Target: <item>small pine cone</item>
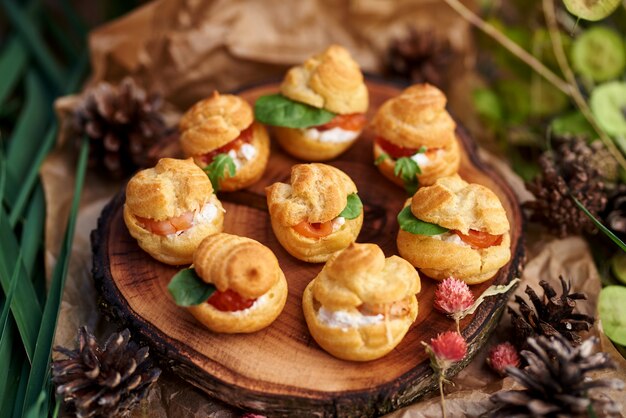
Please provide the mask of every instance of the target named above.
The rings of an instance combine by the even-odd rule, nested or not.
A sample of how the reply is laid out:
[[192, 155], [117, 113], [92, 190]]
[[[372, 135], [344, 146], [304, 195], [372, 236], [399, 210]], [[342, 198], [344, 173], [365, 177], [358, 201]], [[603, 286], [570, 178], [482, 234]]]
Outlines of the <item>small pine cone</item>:
[[67, 358], [56, 360], [52, 363], [52, 380], [56, 387], [56, 393], [64, 400], [69, 410], [79, 418], [127, 417], [131, 410], [148, 392], [150, 387], [158, 378], [161, 372], [148, 357], [148, 348], [139, 346], [130, 340], [130, 333], [127, 329], [119, 333], [112, 334], [102, 348], [86, 327], [80, 327], [78, 339], [79, 347], [73, 351], [63, 347], [55, 347], [55, 351], [62, 354]]
[[574, 418], [591, 416], [614, 417], [620, 416], [621, 406], [604, 394], [603, 389], [623, 390], [625, 383], [617, 379], [594, 379], [586, 374], [593, 371], [616, 368], [607, 353], [594, 353], [593, 347], [597, 344], [597, 338], [593, 337], [586, 340], [579, 346], [573, 347], [563, 336], [557, 335], [550, 338], [545, 337], [529, 338], [527, 350], [521, 352], [528, 366], [522, 370], [514, 367], [507, 368], [507, 374], [523, 386], [524, 390], [501, 391], [491, 396], [490, 400], [496, 404], [489, 416], [493, 418], [508, 418], [512, 417], [527, 418], [545, 417], [549, 418], [570, 417]]
[[72, 128], [78, 147], [84, 134], [90, 139], [89, 167], [101, 169], [117, 178], [120, 178], [133, 172], [138, 168], [143, 168], [153, 164], [150, 154], [150, 149], [169, 133], [160, 110], [162, 103], [160, 96], [156, 94], [150, 94], [136, 85], [132, 78], [127, 77], [117, 86], [102, 82], [85, 92], [81, 103], [74, 112]]
[[607, 200], [607, 195], [603, 180], [596, 169], [588, 164], [593, 156], [594, 152], [582, 139], [575, 139], [563, 143], [553, 152], [546, 152], [539, 159], [541, 175], [525, 185], [534, 196], [535, 200], [524, 203], [524, 208], [530, 212], [530, 219], [542, 223], [560, 238], [572, 234], [579, 234], [583, 232], [594, 233], [596, 229], [593, 223], [585, 213], [576, 206], [572, 196], [579, 201], [596, 217], [604, 210]]
[[579, 333], [590, 329], [594, 321], [593, 317], [580, 313], [574, 312], [577, 300], [587, 300], [586, 295], [581, 293], [570, 293], [571, 285], [560, 276], [562, 292], [559, 296], [552, 286], [548, 282], [541, 280], [540, 285], [545, 291], [541, 299], [529, 285], [525, 290], [533, 306], [529, 305], [521, 296], [515, 296], [515, 301], [518, 305], [519, 314], [509, 306], [508, 311], [511, 316], [511, 321], [514, 328], [514, 341], [517, 347], [522, 349], [527, 348], [526, 344], [529, 337], [544, 335], [548, 336], [561, 335], [575, 345], [581, 344], [582, 339]]
[[435, 36], [433, 32], [418, 32], [414, 27], [410, 27], [407, 35], [403, 38], [392, 41], [388, 48], [387, 55], [387, 72], [392, 76], [397, 76], [405, 79], [412, 84], [426, 82], [441, 88], [445, 87], [445, 78], [450, 62], [455, 54], [448, 41]]

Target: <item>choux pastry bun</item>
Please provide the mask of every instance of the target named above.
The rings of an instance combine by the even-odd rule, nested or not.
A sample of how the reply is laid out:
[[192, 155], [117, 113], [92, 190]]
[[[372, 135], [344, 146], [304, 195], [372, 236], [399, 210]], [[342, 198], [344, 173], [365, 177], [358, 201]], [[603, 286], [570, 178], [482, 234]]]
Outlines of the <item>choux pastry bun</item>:
[[464, 281], [469, 285], [483, 282], [493, 277], [510, 259], [510, 245], [509, 224], [505, 210], [497, 196], [489, 189], [481, 185], [467, 183], [457, 175], [439, 178], [432, 186], [420, 188], [398, 216], [400, 230], [397, 239], [399, 254], [426, 275], [434, 279], [441, 280], [451, 276]]
[[301, 260], [312, 263], [323, 262], [329, 259], [332, 254], [343, 249], [356, 240], [363, 222], [363, 212], [356, 186], [350, 178], [340, 170], [331, 166], [319, 163], [293, 165], [291, 172], [290, 184], [277, 182], [266, 188], [267, 199], [272, 228], [279, 242], [293, 256]]
[[195, 249], [205, 237], [223, 231], [224, 209], [214, 193], [211, 183], [204, 172], [191, 159], [183, 160], [163, 158], [153, 168], [142, 170], [132, 177], [126, 188], [126, 199], [123, 215], [130, 234], [136, 239], [140, 247], [156, 259], [164, 263], [172, 265], [191, 264]]
[[206, 237], [194, 253], [193, 262], [196, 273], [204, 282], [214, 284], [217, 290], [203, 304], [186, 307], [196, 319], [212, 331], [224, 333], [249, 333], [258, 331], [270, 325], [281, 313], [286, 302], [288, 292], [286, 279], [273, 252], [267, 247], [252, 239], [223, 233]]
[[362, 361], [374, 360], [387, 354], [399, 344], [417, 317], [418, 306], [415, 294], [420, 291], [420, 279], [416, 270], [405, 260], [397, 256], [385, 257], [381, 249], [375, 244], [353, 244], [346, 249], [333, 255], [316, 278], [308, 285], [303, 294], [302, 305], [306, 321], [312, 336], [321, 347], [332, 355], [345, 360]]

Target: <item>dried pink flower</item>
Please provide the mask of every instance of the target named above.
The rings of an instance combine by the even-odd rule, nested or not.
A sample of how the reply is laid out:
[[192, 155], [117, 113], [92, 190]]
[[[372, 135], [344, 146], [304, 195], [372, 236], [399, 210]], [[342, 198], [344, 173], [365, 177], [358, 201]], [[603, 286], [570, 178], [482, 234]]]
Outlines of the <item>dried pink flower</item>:
[[431, 360], [431, 366], [438, 378], [441, 401], [442, 416], [446, 418], [445, 398], [443, 384], [447, 382], [445, 375], [449, 368], [455, 363], [463, 359], [467, 353], [467, 343], [460, 333], [449, 331], [447, 332], [438, 334], [436, 337], [431, 339], [430, 344], [422, 343], [425, 347], [426, 351], [429, 355]]
[[501, 376], [506, 376], [505, 370], [507, 366], [519, 367], [521, 362], [520, 358], [516, 349], [511, 343], [505, 342], [495, 346], [490, 350], [486, 361], [489, 366]]
[[447, 332], [438, 334], [435, 338], [431, 339], [431, 343], [430, 346], [434, 355], [440, 360], [448, 362], [457, 362], [463, 359], [467, 352], [467, 344], [465, 340], [458, 332], [449, 331]]
[[267, 418], [266, 416], [252, 413], [248, 412], [246, 412], [240, 417], [243, 418]]
[[451, 315], [457, 314], [469, 308], [473, 305], [475, 299], [468, 285], [461, 280], [450, 277], [441, 282], [437, 287], [435, 294], [435, 298], [434, 302], [435, 308], [448, 314]]

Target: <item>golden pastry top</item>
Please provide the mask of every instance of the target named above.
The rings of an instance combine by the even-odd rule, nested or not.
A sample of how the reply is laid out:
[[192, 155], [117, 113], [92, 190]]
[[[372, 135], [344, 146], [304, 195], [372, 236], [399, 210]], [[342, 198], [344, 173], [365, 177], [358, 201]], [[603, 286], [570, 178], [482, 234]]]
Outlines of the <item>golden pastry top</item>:
[[126, 205], [133, 215], [158, 221], [179, 216], [184, 213], [201, 209], [214, 192], [210, 181], [204, 171], [195, 164], [191, 158], [185, 160], [166, 158], [161, 158], [155, 167], [140, 171], [131, 178], [126, 187]]
[[333, 256], [326, 264], [315, 280], [313, 288], [313, 295], [324, 307], [335, 310], [356, 308], [364, 303], [371, 304], [384, 304], [402, 300], [419, 292], [421, 287], [419, 275], [413, 266], [407, 261], [397, 256], [385, 257], [383, 251], [375, 244], [359, 244], [353, 243], [344, 250]]
[[213, 283], [219, 291], [232, 290], [247, 298], [257, 298], [268, 292], [280, 277], [280, 269], [277, 258], [270, 249], [253, 239], [224, 233], [209, 236], [202, 241], [194, 254], [193, 261], [194, 267], [199, 277], [207, 283]]
[[356, 186], [350, 178], [340, 170], [329, 165], [318, 163], [300, 164], [292, 166], [290, 184], [277, 182], [266, 188], [266, 193], [270, 215], [276, 219], [281, 225], [293, 226], [305, 221], [312, 223], [321, 223], [333, 220], [343, 211], [347, 204], [347, 195], [358, 192]]
[[283, 95], [293, 100], [311, 105], [318, 108], [322, 108], [338, 114], [365, 113], [368, 107], [368, 92], [359, 65], [353, 59], [347, 49], [337, 45], [331, 45], [323, 52], [308, 59], [301, 65], [293, 67], [288, 71], [281, 85], [280, 90]]
[[243, 130], [249, 127], [254, 119], [252, 107], [243, 99], [234, 95], [221, 95], [215, 90], [211, 96], [196, 103], [183, 115], [179, 123], [181, 147], [187, 156], [194, 156], [208, 153], [220, 147], [237, 138]]
[[488, 233], [494, 235], [505, 234], [510, 228], [506, 213], [500, 201], [493, 191], [482, 185], [467, 183], [456, 174], [455, 175], [438, 179], [432, 186], [420, 188], [413, 197], [411, 201], [411, 211], [418, 219], [435, 224], [467, 234], [470, 229]]
[[445, 109], [446, 97], [440, 90], [429, 84], [418, 84], [407, 88], [399, 95], [386, 101], [379, 109], [371, 123], [377, 135], [397, 145], [408, 148], [418, 148], [422, 146], [431, 147], [437, 147], [445, 145], [454, 139], [455, 122]]

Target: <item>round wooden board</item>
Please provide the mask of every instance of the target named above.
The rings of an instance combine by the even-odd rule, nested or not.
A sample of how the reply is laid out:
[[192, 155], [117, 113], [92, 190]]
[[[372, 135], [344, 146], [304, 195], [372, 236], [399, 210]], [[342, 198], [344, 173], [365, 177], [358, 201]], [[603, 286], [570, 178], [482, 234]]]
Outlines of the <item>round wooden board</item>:
[[[432, 309], [436, 282], [422, 275], [422, 289], [419, 295], [419, 316], [403, 341], [390, 354], [376, 361], [361, 363], [338, 360], [319, 348], [308, 332], [301, 309], [301, 295], [306, 285], [322, 269], [322, 264], [308, 264], [291, 257], [280, 245], [272, 232], [266, 207], [264, 188], [274, 182], [288, 180], [291, 166], [298, 162], [273, 146], [268, 168], [261, 181], [244, 191], [219, 195], [226, 209], [225, 231], [256, 239], [274, 251], [289, 282], [289, 295], [284, 311], [270, 327], [250, 335], [224, 335], [212, 333], [195, 321], [187, 311], [176, 306], [167, 292], [167, 282], [178, 269], [157, 262], [141, 250], [126, 229], [122, 216], [124, 192], [120, 192], [104, 210], [92, 238], [94, 257], [93, 273], [104, 310], [133, 331], [149, 344], [167, 367], [207, 393], [235, 406], [275, 416], [372, 416], [389, 412], [416, 400], [435, 387], [436, 383], [421, 341], [428, 341], [439, 333], [454, 329], [454, 322]], [[384, 178], [372, 163], [373, 132], [366, 130], [362, 138], [347, 152], [329, 163], [343, 170], [355, 181], [364, 204], [365, 219], [358, 241], [378, 243], [387, 256], [397, 254], [395, 241], [398, 230], [396, 216], [406, 198], [404, 191]], [[499, 196], [507, 212], [511, 226], [512, 259], [493, 280], [471, 287], [477, 296], [493, 283], [504, 284], [519, 275], [523, 258], [522, 217], [514, 193], [496, 172], [478, 159], [476, 145], [460, 127], [457, 132], [463, 151], [460, 175], [468, 181], [486, 185]], [[482, 346], [495, 326], [506, 303], [507, 294], [490, 298], [471, 316], [461, 322], [462, 333], [469, 343], [469, 355], [451, 371], [451, 375], [461, 370]], [[368, 117], [372, 116], [381, 103], [399, 92], [398, 87], [369, 79], [370, 105]], [[278, 84], [268, 84], [238, 92], [252, 104], [258, 96], [277, 91]]]

